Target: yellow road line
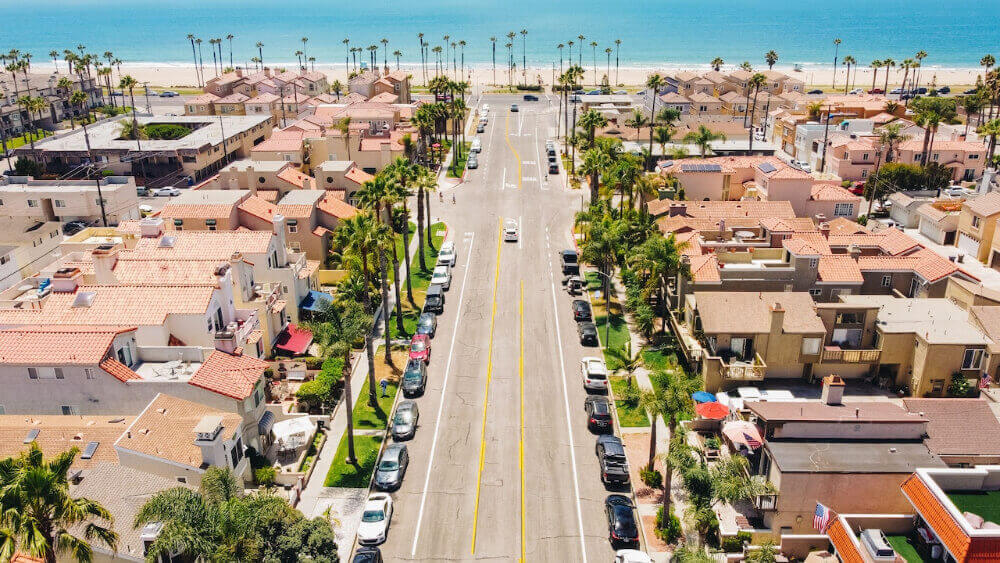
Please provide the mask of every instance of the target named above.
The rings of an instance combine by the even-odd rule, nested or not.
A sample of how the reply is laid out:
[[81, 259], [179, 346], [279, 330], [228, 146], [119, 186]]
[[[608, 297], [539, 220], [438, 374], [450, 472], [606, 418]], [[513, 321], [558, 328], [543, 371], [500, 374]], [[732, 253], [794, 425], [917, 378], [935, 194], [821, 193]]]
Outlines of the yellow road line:
[[520, 157], [510, 140], [509, 131], [510, 113], [508, 112], [505, 124], [505, 140], [509, 148], [513, 154], [517, 163], [517, 167], [518, 189], [521, 189], [522, 185], [522, 166]]
[[500, 255], [502, 244], [502, 225], [503, 217], [498, 217], [498, 238], [495, 275], [489, 339], [489, 346], [486, 383], [482, 420], [481, 443], [477, 475], [477, 482], [472, 536], [471, 553], [475, 553], [477, 535], [479, 502], [481, 485], [481, 478], [484, 462], [486, 421], [489, 396], [489, 389], [492, 373], [492, 360], [494, 328], [497, 305], [497, 294], [500, 269]]
[[525, 435], [524, 428], [524, 373], [523, 369], [524, 349], [524, 283], [521, 279], [520, 288], [520, 295], [519, 312], [520, 316], [519, 329], [520, 349], [519, 353], [520, 407], [520, 443], [519, 447], [520, 465], [520, 475], [521, 485], [520, 489], [521, 501], [521, 562], [526, 561], [526, 516], [524, 448]]

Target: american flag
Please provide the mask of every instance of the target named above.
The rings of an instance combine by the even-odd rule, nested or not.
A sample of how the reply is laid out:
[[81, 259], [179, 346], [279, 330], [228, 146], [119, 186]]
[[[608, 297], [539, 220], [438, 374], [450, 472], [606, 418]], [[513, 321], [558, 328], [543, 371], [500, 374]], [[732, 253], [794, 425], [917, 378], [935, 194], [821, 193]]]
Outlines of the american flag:
[[813, 521], [813, 528], [820, 531], [823, 531], [827, 525], [830, 519], [830, 509], [817, 501]]
[[984, 372], [981, 377], [979, 383], [979, 389], [988, 389], [992, 383], [992, 376], [989, 374]]
[[747, 433], [744, 433], [745, 443], [752, 449], [756, 449], [762, 446], [761, 442], [757, 440]]

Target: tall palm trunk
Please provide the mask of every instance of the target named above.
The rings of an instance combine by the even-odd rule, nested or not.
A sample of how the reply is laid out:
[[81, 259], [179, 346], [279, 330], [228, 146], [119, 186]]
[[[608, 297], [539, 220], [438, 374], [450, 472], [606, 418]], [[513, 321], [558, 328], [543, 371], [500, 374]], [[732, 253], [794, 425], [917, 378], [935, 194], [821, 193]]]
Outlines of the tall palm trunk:
[[651, 471], [654, 467], [654, 465], [656, 454], [657, 425], [656, 425], [658, 413], [655, 412], [651, 413], [650, 439], [647, 469]]
[[[344, 382], [344, 387], [343, 391], [346, 410], [345, 413], [353, 413], [351, 384], [350, 355], [351, 346], [347, 345], [345, 350], [342, 374], [342, 378]], [[357, 466], [357, 459], [355, 451], [354, 436], [353, 416], [347, 416], [347, 439], [348, 449], [346, 462], [351, 465]]]
[[389, 297], [387, 275], [388, 267], [385, 249], [381, 248], [379, 251], [380, 275], [380, 282], [382, 298], [382, 312], [384, 331], [385, 349], [384, 353], [385, 363], [391, 366], [392, 364], [390, 345], [391, 340], [388, 320], [390, 312], [388, 308], [388, 303]]
[[433, 240], [431, 232], [431, 228], [432, 220], [430, 202], [431, 204], [431, 198], [428, 193], [425, 199], [426, 212], [425, 223], [425, 234], [427, 247], [436, 252], [436, 249], [433, 244]]
[[375, 368], [374, 363], [374, 347], [373, 343], [374, 337], [373, 333], [374, 327], [371, 331], [367, 331], [365, 337], [366, 351], [368, 367], [368, 383], [369, 391], [368, 402], [370, 406], [380, 412], [380, 406], [378, 402], [375, 390], [376, 384], [374, 373]]
[[[396, 304], [396, 319], [397, 333], [402, 336], [407, 336], [403, 325], [402, 310], [402, 303], [399, 276], [399, 258], [394, 244], [393, 246], [392, 261], [394, 275], [393, 276], [394, 293]], [[407, 254], [407, 249], [404, 242], [404, 255]], [[405, 230], [408, 229], [408, 221]], [[407, 277], [407, 283], [409, 283], [408, 276]], [[405, 242], [405, 234], [404, 239]]]
[[416, 306], [412, 292], [411, 273], [411, 261], [408, 247], [409, 249], [409, 213], [406, 198], [403, 198], [402, 204], [406, 220], [403, 231], [403, 243], [404, 250], [403, 254], [406, 272], [406, 288], [408, 300], [412, 305]]
[[425, 197], [429, 198], [429, 194], [425, 195], [425, 191], [422, 185], [418, 187], [417, 198], [417, 226], [418, 248], [418, 254], [419, 266], [422, 271], [426, 271], [427, 269], [424, 253], [424, 222], [425, 218], [424, 213], [424, 201]]

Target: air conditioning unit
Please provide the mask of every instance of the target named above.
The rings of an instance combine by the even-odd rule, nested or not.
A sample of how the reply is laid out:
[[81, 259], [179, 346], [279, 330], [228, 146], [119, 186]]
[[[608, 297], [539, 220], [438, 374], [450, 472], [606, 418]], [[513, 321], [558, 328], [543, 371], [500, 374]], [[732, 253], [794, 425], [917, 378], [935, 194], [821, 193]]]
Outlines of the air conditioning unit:
[[860, 542], [873, 560], [877, 562], [891, 562], [896, 560], [896, 553], [888, 541], [881, 529], [866, 529], [861, 532], [860, 537]]

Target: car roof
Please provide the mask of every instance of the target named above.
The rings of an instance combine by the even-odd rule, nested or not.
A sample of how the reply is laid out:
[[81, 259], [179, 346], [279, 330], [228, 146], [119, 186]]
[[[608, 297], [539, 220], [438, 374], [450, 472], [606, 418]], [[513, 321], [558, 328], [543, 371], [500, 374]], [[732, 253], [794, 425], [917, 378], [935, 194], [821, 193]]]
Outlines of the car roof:
[[608, 505], [622, 506], [633, 507], [632, 501], [626, 496], [619, 494], [610, 494], [606, 499], [605, 503]]
[[398, 460], [401, 454], [407, 447], [403, 444], [393, 443], [386, 447], [383, 453], [382, 460]]
[[618, 437], [611, 434], [603, 434], [598, 436], [597, 441], [598, 444], [602, 444], [615, 443], [620, 445], [622, 441]]
[[587, 301], [580, 299], [576, 299], [574, 300], [573, 301], [573, 306], [578, 306], [587, 305]]
[[577, 252], [573, 250], [567, 249], [565, 250], [563, 250], [562, 253], [564, 255], [568, 255], [577, 256]]
[[624, 449], [619, 440], [614, 442], [605, 442], [604, 444], [605, 452], [612, 455], [624, 455], [625, 453]]
[[598, 404], [609, 404], [608, 398], [603, 396], [597, 395], [587, 395], [586, 401], [591, 403]]
[[396, 411], [403, 410], [411, 410], [416, 409], [416, 403], [411, 400], [402, 400], [399, 404]]
[[596, 326], [594, 323], [590, 322], [581, 322], [580, 325], [581, 330], [591, 331], [592, 330], [596, 332]]
[[431, 319], [436, 318], [436, 314], [435, 314], [431, 312], [422, 312], [420, 316], [420, 320], [427, 319]]

